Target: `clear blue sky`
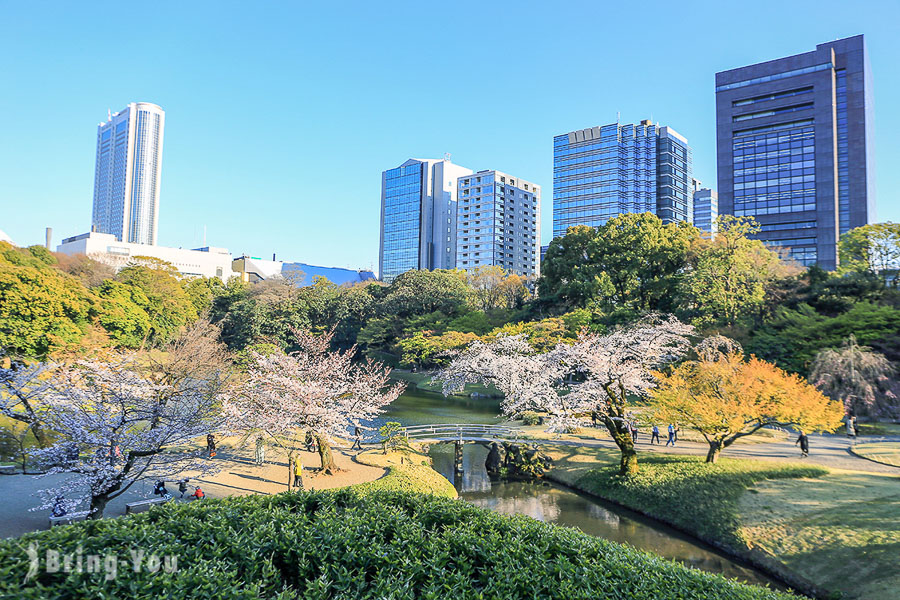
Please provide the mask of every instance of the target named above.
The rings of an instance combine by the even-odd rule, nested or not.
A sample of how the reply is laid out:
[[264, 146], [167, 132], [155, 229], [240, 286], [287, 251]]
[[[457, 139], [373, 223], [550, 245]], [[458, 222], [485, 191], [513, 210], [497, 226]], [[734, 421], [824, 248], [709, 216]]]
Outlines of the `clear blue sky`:
[[189, 247], [200, 245], [205, 224], [208, 243], [246, 253], [331, 266], [378, 267], [380, 172], [413, 157], [440, 157], [449, 152], [456, 163], [475, 169], [496, 168], [542, 184], [544, 244], [552, 231], [552, 135], [616, 121], [631, 122], [650, 117], [685, 134], [693, 148], [695, 176], [715, 186], [714, 74], [718, 71], [814, 49], [819, 42], [865, 33], [874, 73], [879, 220], [900, 220], [900, 141], [900, 68], [900, 2], [829, 1], [679, 2], [419, 2], [149, 3], [41, 2], [0, 0], [0, 226], [19, 244], [42, 243], [44, 227], [53, 226], [55, 241], [90, 229], [96, 125], [132, 100], [157, 103], [166, 110], [159, 244]]

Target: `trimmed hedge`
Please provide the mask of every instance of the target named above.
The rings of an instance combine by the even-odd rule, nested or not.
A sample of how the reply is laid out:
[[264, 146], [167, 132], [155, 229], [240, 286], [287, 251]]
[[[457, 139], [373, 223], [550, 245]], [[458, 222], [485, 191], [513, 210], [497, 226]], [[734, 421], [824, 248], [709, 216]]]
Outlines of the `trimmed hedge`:
[[[357, 455], [356, 460], [364, 465], [387, 468], [388, 472], [385, 476], [373, 481], [354, 485], [350, 488], [360, 493], [389, 492], [425, 493], [448, 498], [457, 498], [458, 494], [452, 483], [430, 466], [431, 459], [426, 455], [416, 452], [390, 452], [386, 455], [379, 451], [367, 451]], [[403, 456], [403, 463], [397, 464], [398, 458]]]
[[[0, 596], [33, 600], [49, 598], [279, 598], [422, 598], [426, 599], [489, 598], [784, 600], [794, 597], [686, 568], [673, 562], [567, 528], [556, 527], [524, 517], [506, 517], [453, 500], [425, 495], [381, 492], [367, 495], [342, 490], [242, 497], [157, 507], [141, 515], [75, 524], [0, 542]], [[179, 557], [175, 572], [134, 572], [123, 561], [117, 577], [105, 582], [103, 573], [47, 573], [41, 568], [37, 577], [23, 584], [28, 565], [25, 549], [31, 544], [66, 552], [116, 554], [125, 562], [133, 550]]]

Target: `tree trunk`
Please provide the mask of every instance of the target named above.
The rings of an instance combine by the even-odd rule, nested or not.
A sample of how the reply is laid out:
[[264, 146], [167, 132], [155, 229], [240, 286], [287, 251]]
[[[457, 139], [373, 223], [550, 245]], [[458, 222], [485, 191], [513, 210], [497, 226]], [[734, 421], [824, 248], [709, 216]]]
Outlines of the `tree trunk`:
[[709, 450], [706, 459], [706, 463], [716, 463], [721, 453], [723, 448], [721, 443], [717, 441], [709, 441]]
[[338, 470], [334, 461], [330, 445], [325, 436], [317, 434], [316, 435], [321, 463], [321, 468], [324, 473], [328, 474], [332, 474]]
[[94, 520], [98, 520], [102, 518], [106, 506], [109, 500], [107, 495], [103, 495], [101, 496], [92, 496], [90, 504], [90, 513], [87, 518]]
[[632, 435], [625, 423], [624, 418], [615, 419], [607, 415], [603, 415], [603, 421], [608, 431], [621, 452], [620, 471], [620, 475], [627, 476], [635, 474], [639, 471], [637, 456]]

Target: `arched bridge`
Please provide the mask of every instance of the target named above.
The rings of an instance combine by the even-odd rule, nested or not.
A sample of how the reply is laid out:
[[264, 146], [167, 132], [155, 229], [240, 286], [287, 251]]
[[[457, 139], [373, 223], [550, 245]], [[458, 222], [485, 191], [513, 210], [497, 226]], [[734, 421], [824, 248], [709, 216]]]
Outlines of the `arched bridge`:
[[467, 442], [519, 441], [521, 430], [518, 428], [499, 425], [467, 424], [435, 424], [404, 427], [399, 432], [408, 440], [456, 442]]

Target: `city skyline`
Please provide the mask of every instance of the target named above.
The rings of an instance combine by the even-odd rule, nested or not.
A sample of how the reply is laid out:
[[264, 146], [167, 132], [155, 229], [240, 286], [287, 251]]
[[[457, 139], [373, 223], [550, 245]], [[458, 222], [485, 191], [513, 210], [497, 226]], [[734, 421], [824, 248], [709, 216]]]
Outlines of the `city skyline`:
[[[613, 50], [624, 41], [624, 32], [595, 39], [562, 33], [562, 24], [574, 18], [616, 17], [616, 9], [571, 5], [551, 13], [529, 5], [494, 6], [485, 10], [504, 19], [508, 29], [525, 31], [514, 52], [508, 52], [506, 42], [474, 41], [468, 34], [436, 34], [444, 49], [416, 57], [407, 51], [426, 42], [424, 32], [393, 41], [391, 32], [405, 30], [409, 18], [361, 6], [342, 26], [348, 30], [337, 42], [328, 41], [329, 24], [338, 25], [338, 15], [324, 8], [313, 9], [297, 34], [279, 42], [280, 30], [297, 26], [300, 14], [287, 9], [280, 20], [254, 13], [212, 16], [209, 31], [187, 36], [186, 26], [153, 22], [151, 29], [167, 50], [147, 60], [142, 71], [130, 71], [124, 58], [103, 54], [109, 44], [122, 43], [125, 33], [116, 30], [104, 43], [87, 38], [91, 19], [85, 10], [63, 5], [50, 18], [24, 6], [4, 6], [1, 28], [10, 92], [0, 99], [0, 126], [15, 143], [0, 143], [0, 204], [14, 203], [26, 210], [5, 212], [0, 225], [18, 244], [42, 243], [44, 227], [52, 226], [58, 240], [89, 230], [95, 147], [90, 131], [104, 113], [138, 99], [153, 102], [167, 109], [167, 129], [158, 244], [200, 247], [205, 227], [210, 244], [230, 247], [236, 254], [279, 255], [293, 260], [365, 268], [378, 263], [378, 172], [411, 156], [440, 156], [450, 151], [456, 164], [481, 165], [523, 175], [546, 190], [553, 184], [549, 142], [558, 132], [610, 121], [636, 122], [644, 118], [672, 126], [691, 142], [697, 179], [716, 182], [714, 73], [804, 52], [828, 40], [865, 33], [874, 75], [877, 131], [890, 131], [899, 118], [886, 109], [900, 84], [889, 63], [899, 44], [888, 31], [897, 7], [883, 2], [877, 21], [837, 3], [805, 3], [778, 8], [799, 18], [770, 23], [763, 14], [746, 16], [745, 30], [718, 31], [727, 20], [710, 2], [698, 15], [683, 14], [661, 3], [653, 8], [661, 18], [711, 32], [702, 40], [683, 40], [686, 59], [674, 75], [658, 69], [650, 77], [638, 67], [663, 54], [661, 42], [650, 42], [625, 55]], [[436, 96], [415, 71], [428, 63], [446, 69], [476, 57], [498, 61], [497, 80], [527, 84], [512, 104], [505, 95], [469, 94], [467, 84], [448, 69], [449, 93]], [[897, 189], [900, 176], [885, 168], [876, 171], [881, 199], [876, 220], [900, 220], [900, 208], [885, 190]], [[233, 48], [224, 47], [212, 31], [242, 32], [263, 21], [273, 29], [265, 38], [253, 34]], [[338, 163], [350, 134], [366, 142], [355, 150], [354, 178], [342, 178]], [[381, 65], [404, 57], [409, 75], [386, 82], [376, 78]], [[900, 153], [890, 136], [876, 133], [878, 163], [888, 164]], [[90, 76], [101, 56], [118, 76], [101, 80]], [[549, 242], [552, 202], [542, 206], [543, 244]], [[54, 89], [66, 88], [66, 100], [50, 120], [40, 118], [55, 106]], [[565, 38], [573, 54], [558, 61], [549, 50]], [[333, 53], [327, 65], [315, 59], [314, 49], [321, 46]], [[302, 87], [279, 76], [288, 69], [301, 74]], [[589, 67], [597, 77], [572, 79], [574, 72]], [[280, 111], [289, 99], [300, 103], [301, 111]], [[75, 48], [61, 57], [58, 48]]]

